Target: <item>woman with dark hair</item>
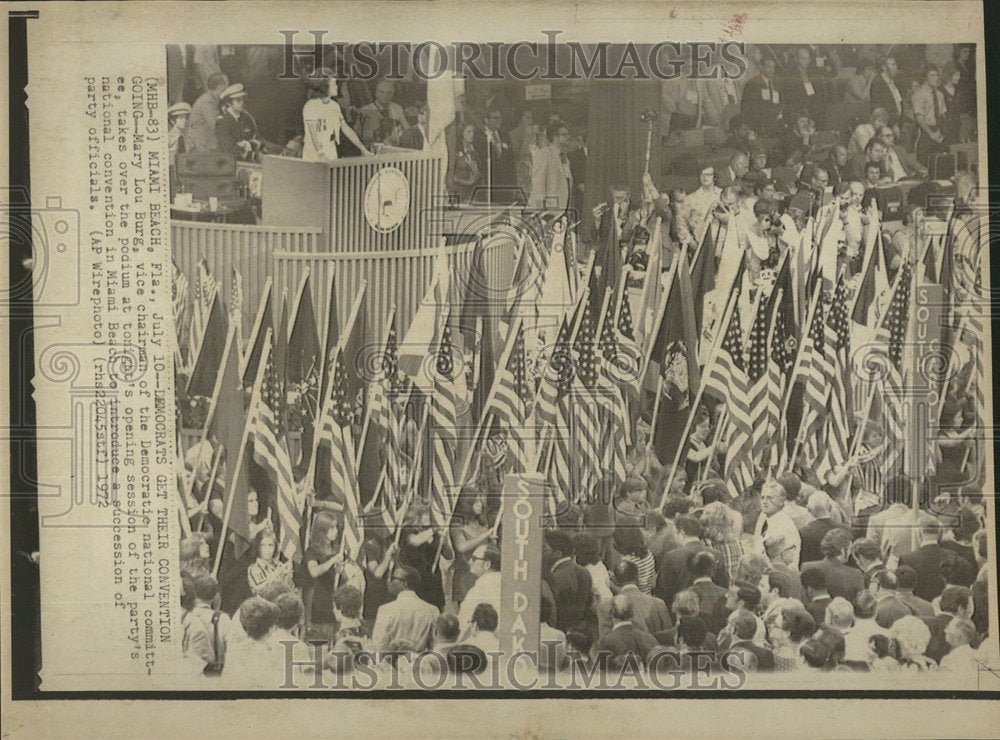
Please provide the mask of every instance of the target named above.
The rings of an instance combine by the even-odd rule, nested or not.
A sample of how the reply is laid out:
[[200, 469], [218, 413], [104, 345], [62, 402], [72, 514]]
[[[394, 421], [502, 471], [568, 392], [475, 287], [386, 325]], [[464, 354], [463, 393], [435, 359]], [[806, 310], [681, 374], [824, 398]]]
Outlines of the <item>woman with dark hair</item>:
[[940, 89], [944, 95], [945, 103], [945, 109], [940, 126], [941, 130], [944, 135], [946, 144], [959, 144], [960, 117], [962, 104], [960, 82], [963, 73], [955, 62], [949, 62], [942, 68]]
[[689, 486], [699, 479], [709, 463], [712, 452], [711, 444], [712, 426], [711, 416], [707, 408], [703, 406], [696, 413], [695, 420], [688, 440], [685, 458], [685, 471], [687, 475], [687, 481]]
[[474, 143], [476, 132], [475, 126], [469, 122], [460, 127], [458, 143], [451, 155], [447, 176], [448, 189], [458, 197], [460, 203], [467, 204], [471, 199], [476, 187], [481, 179], [478, 153]]
[[641, 529], [634, 526], [618, 526], [614, 531], [613, 540], [615, 550], [621, 555], [620, 559], [634, 563], [638, 570], [638, 578], [637, 587], [644, 593], [649, 595], [657, 581], [656, 563], [652, 554], [648, 549]]
[[317, 515], [312, 524], [310, 542], [304, 556], [310, 582], [304, 590], [304, 602], [306, 606], [306, 623], [307, 633], [311, 631], [315, 637], [327, 640], [332, 639], [334, 630], [333, 595], [338, 585], [352, 585], [363, 593], [365, 589], [365, 579], [363, 573], [358, 565], [346, 559], [341, 547], [341, 528], [339, 518], [329, 513]]
[[256, 596], [276, 582], [286, 583], [290, 589], [294, 587], [291, 581], [292, 566], [290, 561], [282, 563], [279, 558], [277, 537], [271, 530], [262, 530], [257, 536], [252, 547], [257, 559], [247, 568], [247, 578], [252, 593]]
[[455, 550], [453, 590], [453, 600], [460, 604], [464, 599], [466, 594], [475, 582], [477, 577], [471, 573], [470, 560], [474, 551], [481, 545], [491, 541], [493, 534], [486, 519], [485, 501], [477, 489], [468, 489], [460, 495], [451, 527], [451, 535]]
[[441, 538], [440, 532], [433, 526], [430, 516], [430, 507], [415, 498], [408, 509], [401, 536], [398, 564], [414, 568], [420, 576], [420, 583], [413, 589], [418, 597], [442, 610], [445, 605], [444, 592], [440, 569], [436, 568], [439, 549], [443, 558], [451, 560], [452, 550], [447, 541], [439, 548]]

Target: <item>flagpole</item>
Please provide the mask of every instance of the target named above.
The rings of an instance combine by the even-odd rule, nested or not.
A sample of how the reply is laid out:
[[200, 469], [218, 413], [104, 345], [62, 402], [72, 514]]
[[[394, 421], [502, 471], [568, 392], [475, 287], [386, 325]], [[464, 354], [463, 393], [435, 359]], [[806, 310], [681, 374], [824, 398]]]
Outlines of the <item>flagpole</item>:
[[[213, 463], [205, 492], [205, 501], [206, 511], [199, 524], [198, 531], [203, 533], [207, 518], [207, 506], [213, 490], [222, 456], [223, 448], [221, 443], [215, 451]], [[189, 521], [185, 531], [187, 535], [191, 535], [190, 526]]]
[[[701, 382], [687, 418], [672, 464], [664, 489], [660, 492], [657, 503], [655, 508], [660, 508], [667, 491], [669, 490], [677, 471], [687, 438], [691, 430], [697, 410], [701, 403], [707, 383]], [[720, 331], [716, 332], [711, 352], [705, 367], [710, 369], [718, 353], [722, 338], [725, 334], [729, 322], [735, 309], [739, 293], [734, 293], [720, 323]]]
[[236, 462], [232, 469], [237, 473], [230, 476], [231, 480], [227, 481], [227, 493], [222, 525], [219, 535], [219, 541], [212, 573], [217, 578], [232, 511], [233, 502], [236, 495], [235, 486], [240, 477], [238, 473], [244, 462], [246, 447], [249, 440], [252, 421], [256, 411], [256, 404], [260, 403], [260, 396], [271, 348], [271, 338], [272, 330], [268, 329], [264, 343], [261, 359], [251, 395], [250, 412], [245, 423], [241, 443]]

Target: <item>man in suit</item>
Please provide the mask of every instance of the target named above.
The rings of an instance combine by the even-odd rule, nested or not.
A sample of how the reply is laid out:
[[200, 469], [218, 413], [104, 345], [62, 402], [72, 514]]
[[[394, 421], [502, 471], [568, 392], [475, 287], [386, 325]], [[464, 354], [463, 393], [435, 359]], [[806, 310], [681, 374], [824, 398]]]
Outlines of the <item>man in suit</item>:
[[691, 554], [688, 561], [688, 569], [693, 579], [690, 589], [698, 595], [700, 606], [699, 616], [705, 623], [710, 632], [717, 634], [725, 625], [725, 620], [729, 612], [724, 608], [728, 590], [721, 587], [712, 581], [712, 575], [717, 569], [719, 561], [715, 553], [702, 551]]
[[595, 220], [595, 231], [598, 245], [605, 245], [609, 243], [610, 230], [612, 226], [616, 229], [618, 245], [625, 245], [630, 244], [636, 227], [640, 225], [639, 211], [638, 204], [633, 203], [629, 188], [622, 184], [615, 184], [610, 189], [610, 201], [603, 202], [594, 207], [593, 212]]
[[846, 147], [841, 144], [837, 144], [831, 147], [829, 157], [823, 165], [829, 175], [831, 185], [835, 186], [841, 182], [846, 181], [850, 179], [848, 171], [848, 152]]
[[825, 578], [825, 586], [831, 597], [840, 596], [852, 602], [857, 593], [865, 588], [864, 576], [860, 570], [847, 564], [849, 550], [852, 540], [849, 530], [842, 528], [835, 528], [824, 535], [820, 545], [822, 560], [804, 564], [802, 570], [802, 582], [805, 587], [807, 573], [814, 570], [823, 571]]
[[824, 536], [830, 531], [836, 528], [836, 524], [832, 521], [832, 503], [829, 495], [821, 491], [814, 491], [809, 497], [807, 504], [808, 511], [814, 519], [799, 530], [801, 541], [800, 559], [802, 564], [821, 560], [823, 556], [820, 549], [820, 544]]
[[676, 594], [692, 585], [694, 578], [688, 567], [690, 557], [695, 553], [708, 552], [714, 555], [718, 564], [714, 574], [714, 582], [721, 586], [728, 587], [728, 575], [722, 565], [722, 558], [716, 551], [702, 543], [702, 527], [697, 519], [689, 515], [678, 515], [675, 520], [675, 525], [678, 535], [679, 547], [666, 552], [658, 564], [658, 581], [652, 592], [666, 603], [672, 603]]
[[429, 149], [428, 134], [428, 109], [426, 105], [421, 105], [407, 108], [404, 114], [409, 127], [402, 132], [400, 139], [400, 146], [406, 148], [420, 151]]
[[[651, 635], [671, 628], [672, 622], [668, 608], [662, 599], [642, 593], [638, 587], [638, 568], [633, 561], [620, 560], [613, 571], [614, 579], [619, 588], [619, 594], [627, 598], [632, 606], [632, 622], [635, 627], [645, 630]], [[598, 633], [602, 638], [613, 628], [613, 622], [611, 600], [606, 600], [597, 605]]]
[[360, 108], [361, 122], [361, 140], [370, 149], [376, 140], [376, 134], [387, 119], [398, 122], [399, 126], [405, 126], [406, 123], [402, 107], [393, 100], [395, 92], [395, 86], [393, 82], [388, 80], [383, 80], [376, 85], [375, 100]]
[[867, 165], [873, 162], [879, 164], [880, 172], [879, 184], [887, 184], [891, 182], [885, 172], [885, 148], [881, 141], [878, 137], [873, 137], [865, 147], [865, 151], [853, 156], [850, 160], [848, 170], [851, 179], [864, 182], [866, 178]]
[[914, 569], [917, 575], [917, 582], [913, 592], [916, 596], [929, 602], [941, 594], [946, 585], [941, 566], [946, 562], [952, 562], [952, 567], [972, 569], [962, 558], [952, 551], [944, 548], [939, 543], [940, 525], [936, 519], [929, 515], [922, 515], [919, 521], [919, 546], [917, 550], [900, 556], [900, 564]]
[[908, 606], [915, 615], [921, 618], [931, 617], [934, 613], [932, 605], [926, 600], [921, 598], [914, 593], [918, 578], [917, 573], [911, 566], [901, 565], [896, 570], [897, 587], [895, 596]]
[[898, 65], [894, 57], [886, 57], [879, 62], [879, 75], [872, 80], [869, 97], [872, 108], [883, 108], [889, 115], [888, 123], [894, 127], [898, 127], [903, 108], [903, 97], [896, 84], [895, 79], [899, 71]]
[[807, 610], [813, 617], [818, 625], [824, 622], [826, 607], [831, 603], [832, 598], [827, 588], [826, 573], [820, 568], [811, 568], [802, 572], [802, 583], [805, 594], [805, 599], [804, 603]]
[[886, 150], [884, 161], [886, 174], [893, 182], [920, 177], [926, 177], [928, 173], [927, 167], [919, 163], [914, 155], [906, 150], [902, 145], [896, 143], [895, 131], [890, 126], [882, 126], [878, 132], [878, 138], [883, 144]]
[[940, 664], [942, 659], [951, 649], [945, 635], [945, 630], [953, 618], [969, 619], [973, 612], [971, 593], [970, 589], [960, 586], [947, 586], [942, 593], [939, 605], [939, 613], [924, 620], [931, 632], [931, 638], [927, 648], [925, 654]]
[[719, 174], [717, 181], [717, 185], [723, 188], [730, 187], [737, 184], [749, 171], [750, 167], [750, 162], [748, 154], [743, 151], [738, 151], [730, 156], [728, 167]]
[[887, 630], [900, 618], [914, 614], [913, 609], [900, 598], [897, 592], [898, 584], [896, 576], [893, 572], [886, 570], [876, 574], [871, 583], [869, 589], [877, 598], [875, 610], [875, 620], [878, 626]]
[[760, 136], [765, 137], [775, 136], [778, 132], [782, 115], [781, 97], [776, 85], [776, 62], [772, 57], [762, 60], [760, 75], [749, 80], [744, 88], [741, 100], [741, 112], [745, 123]]
[[851, 548], [853, 560], [862, 571], [867, 589], [878, 573], [887, 571], [887, 569], [882, 559], [878, 544], [873, 540], [868, 538], [861, 538], [853, 542]]
[[768, 647], [753, 641], [757, 630], [758, 618], [753, 614], [745, 609], [739, 609], [730, 615], [728, 624], [733, 636], [733, 641], [728, 650], [733, 651], [747, 651], [755, 656], [755, 670], [762, 672], [770, 672], [775, 670], [774, 654]]
[[610, 666], [622, 665], [624, 661], [631, 659], [639, 665], [645, 664], [648, 657], [657, 647], [657, 641], [649, 632], [636, 626], [633, 621], [634, 617], [633, 606], [628, 596], [620, 594], [611, 599], [610, 605], [613, 624], [610, 630], [598, 640], [595, 651], [598, 661]]
[[480, 155], [480, 168], [485, 177], [489, 176], [489, 183], [493, 202], [511, 203], [516, 196], [516, 175], [514, 151], [507, 136], [501, 133], [502, 113], [497, 109], [491, 109], [485, 114], [483, 129], [477, 132], [476, 148]]
[[546, 134], [549, 144], [535, 152], [532, 168], [532, 186], [529, 201], [529, 208], [563, 212], [568, 208], [573, 190], [573, 177], [567, 153], [571, 133], [569, 127], [559, 120], [546, 126]]
[[404, 565], [396, 565], [388, 584], [389, 590], [396, 595], [395, 600], [383, 605], [378, 609], [372, 633], [372, 644], [376, 651], [388, 651], [395, 645], [406, 644], [412, 646], [412, 650], [423, 651], [430, 646], [433, 628], [439, 613], [438, 608], [419, 598], [415, 591], [422, 581], [420, 573], [414, 568]]
[[544, 537], [543, 562], [547, 564], [544, 577], [552, 591], [556, 610], [556, 628], [564, 633], [572, 629], [580, 629], [581, 624], [586, 621], [590, 606], [592, 586], [591, 576], [586, 568], [577, 564], [573, 559], [574, 549], [572, 539], [568, 533], [559, 529], [546, 531]]

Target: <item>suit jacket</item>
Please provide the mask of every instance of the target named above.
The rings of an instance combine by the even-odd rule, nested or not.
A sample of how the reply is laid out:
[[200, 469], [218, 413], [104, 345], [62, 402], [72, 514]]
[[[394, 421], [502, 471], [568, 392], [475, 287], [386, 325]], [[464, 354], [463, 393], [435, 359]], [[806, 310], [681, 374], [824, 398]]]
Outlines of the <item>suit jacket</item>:
[[877, 624], [884, 629], [890, 629], [893, 623], [902, 617], [915, 614], [914, 610], [895, 593], [891, 593], [878, 601], [876, 608], [876, 612], [875, 619]]
[[805, 605], [806, 609], [813, 617], [818, 627], [824, 623], [825, 619], [825, 612], [827, 607], [831, 603], [832, 598], [828, 596], [813, 600]]
[[492, 187], [496, 189], [513, 188], [516, 184], [516, 175], [514, 151], [507, 136], [497, 131], [500, 141], [500, 148], [488, 141], [484, 130], [477, 130], [476, 135], [476, 146], [481, 158], [480, 164], [484, 179], [489, 175]]
[[569, 559], [559, 563], [544, 576], [551, 588], [556, 608], [556, 621], [555, 628], [565, 633], [571, 629], [580, 627], [586, 620], [590, 605], [592, 584], [590, 573], [586, 568]]
[[864, 576], [860, 570], [836, 559], [824, 558], [823, 560], [807, 563], [802, 566], [803, 575], [807, 570], [818, 569], [824, 572], [826, 576], [826, 588], [831, 597], [842, 597], [853, 603], [854, 599], [858, 592], [865, 588]]
[[917, 596], [912, 591], [896, 590], [896, 597], [905, 604], [917, 616], [923, 618], [928, 618], [934, 616], [934, 611], [932, 605], [927, 601]]
[[564, 211], [569, 207], [573, 184], [571, 171], [568, 160], [563, 164], [561, 153], [558, 148], [551, 144], [537, 151], [533, 159], [532, 174], [532, 186], [529, 201], [529, 208]]
[[716, 556], [718, 564], [717, 570], [713, 577], [714, 582], [723, 587], [728, 587], [729, 581], [721, 554], [700, 542], [692, 542], [669, 551], [665, 553], [658, 564], [658, 578], [657, 583], [653, 590], [653, 595], [660, 597], [667, 605], [671, 604], [674, 596], [692, 584], [694, 579], [687, 567], [687, 559], [696, 552], [710, 552]]
[[931, 634], [930, 640], [924, 654], [940, 664], [941, 660], [951, 649], [945, 637], [945, 629], [954, 616], [949, 613], [943, 613], [930, 617], [924, 618], [923, 620], [930, 630]]
[[747, 650], [757, 658], [757, 670], [761, 672], [775, 671], [775, 662], [772, 650], [757, 644], [750, 641], [739, 641], [732, 644], [731, 648]]
[[634, 655], [640, 661], [644, 663], [648, 657], [658, 646], [656, 639], [649, 633], [637, 627], [631, 623], [624, 623], [613, 629], [597, 641], [596, 652], [598, 656], [607, 655], [612, 661], [630, 654]]
[[899, 565], [905, 565], [913, 568], [917, 574], [917, 583], [913, 591], [914, 595], [927, 601], [931, 601], [941, 594], [947, 584], [942, 574], [942, 565], [946, 562], [952, 563], [952, 567], [970, 570], [967, 562], [951, 550], [944, 548], [939, 544], [935, 543], [925, 545], [914, 551], [901, 556]]
[[[895, 100], [888, 85], [884, 80], [880, 74], [874, 78], [871, 85], [869, 97], [872, 109], [880, 107], [885, 109], [889, 115], [889, 124], [893, 125], [898, 122], [901, 113], [901, 109], [897, 108]], [[900, 90], [901, 97], [904, 91]], [[902, 98], [899, 105], [902, 106]], [[897, 90], [899, 86], [897, 82]]]
[[[778, 104], [764, 98], [767, 85], [762, 75], [749, 80], [745, 85], [741, 99], [741, 111], [744, 121], [760, 136], [771, 136], [776, 133], [782, 109], [780, 92]], [[778, 91], [777, 82], [771, 79], [771, 88], [774, 93]]]
[[400, 139], [400, 146], [406, 148], [417, 150], [422, 150], [424, 145], [424, 135], [420, 127], [415, 125], [405, 129], [402, 133]]
[[[662, 599], [642, 593], [637, 587], [631, 585], [623, 588], [619, 593], [627, 597], [632, 605], [633, 611], [632, 623], [636, 628], [643, 629], [651, 635], [669, 629], [672, 625], [672, 620], [668, 608]], [[613, 626], [613, 619], [611, 615], [611, 603], [608, 599], [598, 604], [596, 608], [598, 620], [598, 635], [603, 636], [610, 632]]]
[[[865, 171], [867, 166], [868, 158], [866, 152], [861, 152], [852, 156], [849, 160], [847, 170], [852, 180], [864, 182], [865, 178]], [[880, 171], [884, 172], [884, 166], [880, 165]]]
[[717, 633], [725, 626], [725, 620], [728, 615], [725, 611], [724, 606], [727, 593], [727, 589], [721, 587], [712, 582], [702, 581], [691, 585], [688, 589], [698, 593], [700, 605], [700, 616], [706, 624], [710, 632]]
[[804, 564], [810, 562], [822, 560], [823, 556], [820, 550], [820, 544], [824, 536], [836, 526], [830, 517], [825, 517], [821, 519], [816, 519], [799, 529], [801, 539], [800, 562]]
[[893, 149], [904, 169], [907, 177], [912, 177], [924, 169], [917, 160], [915, 154], [908, 151], [900, 144], [894, 144]]

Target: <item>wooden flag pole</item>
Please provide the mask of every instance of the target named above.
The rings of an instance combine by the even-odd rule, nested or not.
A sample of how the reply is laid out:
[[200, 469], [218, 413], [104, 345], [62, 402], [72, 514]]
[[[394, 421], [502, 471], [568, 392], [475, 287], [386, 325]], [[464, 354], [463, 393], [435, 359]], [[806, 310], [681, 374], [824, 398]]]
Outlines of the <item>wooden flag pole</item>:
[[246, 447], [251, 434], [251, 426], [256, 410], [256, 405], [261, 402], [260, 397], [268, 361], [271, 351], [271, 329], [267, 330], [260, 363], [251, 396], [250, 413], [247, 417], [236, 462], [232, 469], [238, 472], [230, 476], [231, 480], [227, 480], [227, 494], [223, 519], [212, 575], [217, 578], [226, 537], [228, 533], [234, 498], [239, 493], [235, 490], [236, 484], [240, 477], [238, 473], [243, 464], [245, 456]]

